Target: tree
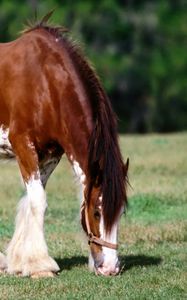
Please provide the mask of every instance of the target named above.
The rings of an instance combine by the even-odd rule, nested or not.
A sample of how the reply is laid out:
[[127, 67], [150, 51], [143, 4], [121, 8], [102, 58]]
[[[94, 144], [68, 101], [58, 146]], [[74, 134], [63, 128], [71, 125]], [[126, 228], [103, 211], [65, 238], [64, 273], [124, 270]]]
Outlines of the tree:
[[99, 1], [93, 0], [62, 0], [46, 0], [9, 1], [1, 0], [0, 5], [0, 40], [5, 42], [17, 38], [17, 33], [21, 31], [26, 20], [34, 18], [36, 9], [40, 17], [56, 6], [57, 8], [52, 18], [53, 23], [61, 24], [70, 29], [75, 40], [79, 40], [79, 44], [85, 44], [85, 51], [90, 60], [94, 62], [95, 67], [100, 76], [109, 95], [113, 106], [119, 117], [121, 130], [133, 132], [165, 131], [182, 130], [187, 129], [187, 53], [186, 49], [187, 39], [187, 2], [182, 0], [175, 1], [165, 0], [152, 1], [144, 0], [103, 0]]

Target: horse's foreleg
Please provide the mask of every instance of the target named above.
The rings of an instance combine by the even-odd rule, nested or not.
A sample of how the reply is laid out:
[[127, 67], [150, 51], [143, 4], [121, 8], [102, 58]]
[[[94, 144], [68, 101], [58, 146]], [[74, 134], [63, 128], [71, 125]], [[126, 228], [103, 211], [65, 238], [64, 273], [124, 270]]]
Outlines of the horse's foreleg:
[[0, 252], [0, 273], [4, 273], [6, 271], [7, 267], [7, 265], [6, 256]]
[[34, 146], [28, 137], [21, 136], [20, 138], [11, 137], [12, 145], [16, 154], [21, 171], [26, 187], [27, 195], [21, 199], [18, 209], [16, 220], [15, 232], [7, 250], [7, 266], [8, 264], [7, 272], [13, 274], [20, 274], [24, 276], [31, 276], [35, 277], [46, 276], [51, 276], [59, 270], [57, 263], [49, 256], [46, 243], [44, 236], [44, 229], [43, 227], [45, 210], [47, 205], [45, 192], [41, 181], [38, 163], [38, 158]]

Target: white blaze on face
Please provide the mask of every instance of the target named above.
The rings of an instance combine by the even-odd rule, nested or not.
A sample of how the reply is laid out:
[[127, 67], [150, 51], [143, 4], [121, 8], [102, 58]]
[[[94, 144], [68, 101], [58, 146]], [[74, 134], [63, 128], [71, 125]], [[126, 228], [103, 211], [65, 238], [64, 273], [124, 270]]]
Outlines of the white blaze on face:
[[[113, 249], [106, 247], [102, 247], [102, 251], [103, 261], [102, 267], [98, 267], [99, 274], [100, 273], [104, 275], [117, 274], [119, 271], [119, 266], [117, 252], [115, 249]], [[117, 244], [118, 226], [118, 219], [117, 221], [113, 226], [111, 231], [110, 234], [107, 234], [104, 227], [104, 220], [102, 215], [101, 215], [99, 228], [100, 232], [100, 238], [107, 242], [114, 244]], [[79, 181], [82, 185], [83, 191], [85, 187], [85, 181], [86, 177], [78, 162], [74, 159], [72, 155], [70, 157], [73, 167], [75, 173], [79, 179]], [[94, 270], [95, 263], [91, 253], [90, 252], [89, 261], [89, 266], [90, 270]], [[102, 196], [99, 197], [100, 203], [98, 208], [102, 211]], [[81, 200], [84, 201], [83, 194], [81, 196]]]
[[[120, 269], [119, 262], [117, 254], [117, 250], [106, 247], [102, 247], [103, 255], [103, 259], [104, 261], [102, 266], [100, 267], [102, 268], [98, 268], [99, 273], [103, 274], [104, 275], [114, 275], [118, 274]], [[113, 244], [117, 244], [118, 234], [118, 226], [120, 218], [124, 210], [124, 206], [122, 206], [118, 217], [116, 221], [112, 227], [111, 231], [108, 235], [104, 227], [104, 220], [103, 216], [101, 216], [100, 225], [100, 230], [101, 238], [106, 241]]]
[[[115, 275], [119, 273], [119, 263], [118, 259], [117, 250], [102, 246], [102, 258], [103, 262], [101, 266], [97, 267], [96, 268], [97, 263], [95, 260], [95, 263], [92, 255], [90, 252], [89, 261], [89, 267], [91, 271], [96, 271], [97, 274], [101, 274], [106, 276], [111, 275]], [[104, 227], [104, 223], [103, 216], [101, 216], [100, 223], [100, 238], [105, 241], [113, 244], [117, 244], [118, 228], [118, 222], [116, 222], [113, 226], [111, 231], [110, 234], [107, 234]]]
[[[91, 253], [90, 252], [89, 261], [89, 267], [91, 271], [96, 271], [96, 274], [101, 274], [106, 276], [111, 275], [115, 275], [119, 273], [119, 263], [118, 259], [117, 250], [102, 246], [102, 251], [98, 256], [95, 262]], [[121, 214], [119, 214], [119, 217], [116, 222], [113, 226], [110, 233], [106, 233], [106, 231], [104, 225], [104, 219], [102, 214], [101, 212], [100, 225], [99, 223], [100, 237], [101, 239], [112, 244], [117, 244], [118, 232], [118, 225], [119, 219]], [[102, 196], [99, 197], [100, 203], [98, 207], [102, 213]], [[101, 265], [97, 267], [97, 262], [102, 260], [103, 261], [102, 265]], [[123, 209], [122, 207], [122, 211], [123, 213]]]
[[[117, 250], [102, 246], [102, 252], [104, 261], [102, 266], [103, 267], [99, 268], [99, 272], [103, 274], [104, 275], [108, 275], [111, 273], [118, 273], [119, 271], [118, 261]], [[101, 214], [100, 225], [100, 237], [105, 241], [113, 244], [117, 244], [118, 228], [118, 222], [117, 222], [114, 224], [110, 233], [106, 233], [106, 231], [104, 227], [104, 220], [102, 215]]]

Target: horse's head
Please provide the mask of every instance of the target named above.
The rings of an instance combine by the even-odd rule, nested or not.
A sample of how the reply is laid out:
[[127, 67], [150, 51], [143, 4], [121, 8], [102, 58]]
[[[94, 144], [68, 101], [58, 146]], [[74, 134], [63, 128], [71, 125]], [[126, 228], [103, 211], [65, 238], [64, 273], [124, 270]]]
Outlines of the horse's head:
[[91, 189], [85, 189], [85, 200], [82, 206], [82, 224], [84, 229], [87, 234], [90, 247], [90, 254], [89, 263], [90, 269], [95, 271], [97, 274], [101, 274], [107, 276], [112, 275], [116, 275], [120, 272], [120, 267], [117, 252], [118, 228], [119, 221], [122, 214], [127, 203], [126, 191], [127, 173], [129, 164], [129, 160], [128, 158], [126, 164], [123, 164], [120, 160], [120, 166], [117, 172], [113, 168], [111, 177], [106, 176], [105, 180], [102, 175], [100, 180], [95, 181], [95, 185], [90, 184]]
[[118, 209], [117, 215], [115, 211], [116, 218], [115, 216], [115, 222], [108, 228], [105, 222], [106, 217], [104, 213], [103, 201], [102, 196], [99, 191], [99, 189], [93, 189], [91, 194], [91, 198], [88, 206], [85, 202], [82, 209], [82, 223], [83, 227], [87, 234], [88, 238], [88, 242], [90, 246], [90, 250], [89, 265], [90, 269], [95, 271], [95, 273], [107, 276], [112, 275], [117, 275], [120, 270], [119, 262], [117, 252], [117, 245], [118, 225], [120, 217], [124, 209], [124, 205], [122, 204], [120, 209]]

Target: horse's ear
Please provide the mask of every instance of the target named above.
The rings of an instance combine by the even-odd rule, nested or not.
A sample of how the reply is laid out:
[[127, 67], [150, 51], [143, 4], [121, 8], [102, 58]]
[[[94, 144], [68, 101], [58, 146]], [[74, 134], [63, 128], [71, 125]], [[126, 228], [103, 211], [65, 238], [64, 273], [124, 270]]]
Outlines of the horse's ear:
[[126, 178], [129, 167], [129, 159], [128, 157], [126, 162], [126, 164], [125, 162], [123, 169], [125, 179]]

